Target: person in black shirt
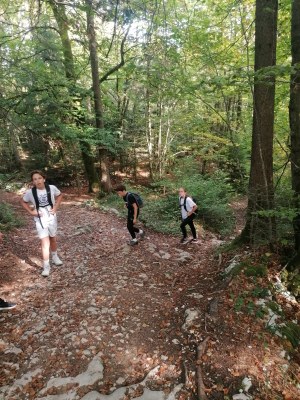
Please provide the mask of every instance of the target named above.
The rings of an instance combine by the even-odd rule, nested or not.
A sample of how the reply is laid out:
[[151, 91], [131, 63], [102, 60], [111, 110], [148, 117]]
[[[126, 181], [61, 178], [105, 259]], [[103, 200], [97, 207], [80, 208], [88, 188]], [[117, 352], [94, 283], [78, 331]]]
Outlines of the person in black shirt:
[[134, 194], [127, 191], [125, 186], [121, 184], [116, 187], [115, 190], [120, 198], [122, 197], [128, 210], [127, 224], [127, 228], [130, 234], [132, 239], [129, 243], [130, 245], [134, 245], [138, 244], [138, 240], [137, 235], [138, 234], [140, 238], [143, 238], [145, 234], [143, 230], [138, 228], [134, 226], [136, 224], [139, 214], [139, 207]]

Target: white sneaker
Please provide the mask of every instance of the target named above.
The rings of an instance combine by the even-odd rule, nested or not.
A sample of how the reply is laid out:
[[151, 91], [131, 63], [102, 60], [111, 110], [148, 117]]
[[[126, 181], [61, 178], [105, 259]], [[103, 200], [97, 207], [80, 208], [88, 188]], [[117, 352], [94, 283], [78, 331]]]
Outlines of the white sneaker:
[[57, 255], [53, 255], [52, 258], [52, 262], [57, 266], [59, 266], [63, 264], [62, 260], [60, 260], [60, 259]]
[[45, 267], [44, 265], [44, 268], [41, 274], [43, 277], [48, 277], [50, 273], [50, 265], [46, 265]]

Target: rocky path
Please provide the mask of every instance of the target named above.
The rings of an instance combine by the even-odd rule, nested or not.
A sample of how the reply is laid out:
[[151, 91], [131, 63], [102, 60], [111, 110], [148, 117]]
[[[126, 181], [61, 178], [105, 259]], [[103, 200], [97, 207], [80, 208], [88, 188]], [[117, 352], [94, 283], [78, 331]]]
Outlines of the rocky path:
[[[63, 267], [53, 267], [49, 278], [42, 278], [41, 273], [39, 244], [30, 217], [26, 217], [27, 225], [7, 235], [1, 249], [0, 271], [1, 277], [1, 295], [19, 304], [13, 311], [0, 313], [1, 334], [0, 347], [2, 361], [0, 399], [10, 400], [35, 399], [60, 400], [87, 399], [91, 400], [152, 399], [189, 399], [189, 395], [184, 374], [185, 346], [187, 338], [183, 325], [196, 307], [202, 319], [217, 287], [217, 263], [213, 262], [213, 249], [219, 242], [211, 236], [198, 244], [178, 245], [179, 238], [147, 231], [147, 235], [138, 246], [131, 247], [126, 244], [128, 237], [124, 220], [111, 213], [105, 213], [83, 206], [86, 198], [69, 194], [59, 212], [59, 254], [64, 261]], [[2, 198], [18, 207], [16, 195], [1, 193]]]

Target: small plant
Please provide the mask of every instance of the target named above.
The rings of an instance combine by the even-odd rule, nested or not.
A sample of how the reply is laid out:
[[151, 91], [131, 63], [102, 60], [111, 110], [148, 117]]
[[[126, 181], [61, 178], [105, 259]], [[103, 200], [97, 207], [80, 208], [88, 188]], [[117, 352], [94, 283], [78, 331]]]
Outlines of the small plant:
[[290, 342], [294, 348], [297, 348], [299, 346], [300, 342], [300, 326], [297, 324], [293, 322], [286, 322], [285, 324], [279, 327], [279, 330], [283, 336], [285, 336]]
[[15, 214], [11, 206], [4, 202], [0, 205], [0, 231], [7, 231], [13, 228], [18, 227], [23, 225], [23, 221], [18, 218]]
[[267, 289], [268, 288], [262, 287], [257, 286], [252, 290], [251, 295], [256, 298], [267, 298], [265, 297], [269, 296], [269, 290]]
[[240, 312], [242, 309], [245, 303], [245, 300], [243, 296], [238, 296], [234, 304], [234, 311], [236, 312]]
[[244, 273], [247, 277], [263, 277], [267, 276], [267, 268], [265, 265], [261, 264], [256, 264], [258, 265], [249, 265], [245, 268]]

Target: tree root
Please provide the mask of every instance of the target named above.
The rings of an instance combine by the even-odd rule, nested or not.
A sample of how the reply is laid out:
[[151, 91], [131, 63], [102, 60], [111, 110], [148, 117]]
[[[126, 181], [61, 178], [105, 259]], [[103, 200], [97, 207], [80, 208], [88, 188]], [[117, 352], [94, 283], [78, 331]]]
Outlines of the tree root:
[[197, 366], [196, 370], [197, 386], [198, 400], [208, 400], [208, 399], [205, 392], [205, 387], [202, 376], [201, 362], [201, 358], [203, 355], [205, 351], [207, 343], [209, 339], [209, 335], [206, 339], [197, 346]]

